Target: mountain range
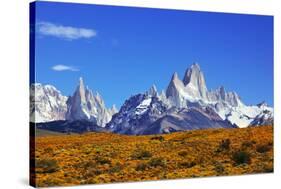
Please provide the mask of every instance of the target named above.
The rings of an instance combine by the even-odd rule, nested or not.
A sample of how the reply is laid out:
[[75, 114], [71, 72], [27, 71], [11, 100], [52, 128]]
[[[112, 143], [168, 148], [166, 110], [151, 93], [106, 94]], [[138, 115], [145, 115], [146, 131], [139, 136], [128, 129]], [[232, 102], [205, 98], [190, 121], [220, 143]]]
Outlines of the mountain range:
[[79, 120], [94, 123], [103, 128], [111, 119], [112, 115], [118, 112], [114, 104], [111, 108], [106, 108], [105, 103], [101, 96], [97, 91], [95, 95], [88, 87], [85, 87], [84, 83], [82, 78], [79, 78], [79, 83], [77, 87], [72, 96], [67, 97], [62, 95], [61, 92], [54, 87], [49, 85], [44, 85], [37, 83], [31, 85], [30, 92], [30, 112], [31, 122], [41, 123], [66, 120], [65, 121], [71, 122]]
[[236, 92], [227, 92], [223, 87], [213, 90], [208, 90], [206, 84], [204, 75], [197, 63], [188, 68], [185, 73], [183, 79], [179, 78], [177, 73], [174, 73], [170, 81], [166, 90], [158, 93], [156, 86], [154, 85], [144, 93], [134, 95], [127, 99], [118, 111], [114, 105], [112, 108], [107, 108], [104, 101], [99, 93], [93, 93], [89, 88], [85, 86], [82, 78], [80, 78], [79, 83], [72, 96], [67, 97], [61, 94], [61, 92], [51, 85], [43, 85], [39, 83], [32, 84], [30, 90], [30, 108], [31, 122], [35, 122], [38, 127], [45, 129], [64, 131], [77, 131], [77, 128], [81, 128], [80, 131], [108, 131], [123, 134], [137, 135], [166, 133], [187, 130], [214, 128], [241, 128], [250, 126], [273, 125], [273, 108], [268, 106], [265, 102], [260, 103], [256, 105], [245, 105]]

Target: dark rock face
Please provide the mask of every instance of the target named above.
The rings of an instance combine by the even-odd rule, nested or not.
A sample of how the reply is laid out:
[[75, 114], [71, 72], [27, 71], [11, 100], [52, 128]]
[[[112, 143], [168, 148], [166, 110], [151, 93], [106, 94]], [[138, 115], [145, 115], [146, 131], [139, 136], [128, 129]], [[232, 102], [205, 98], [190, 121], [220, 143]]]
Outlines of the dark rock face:
[[229, 122], [221, 119], [212, 109], [208, 108], [204, 109], [198, 108], [191, 108], [187, 109], [185, 108], [178, 111], [162, 117], [145, 129], [142, 133], [143, 134], [148, 134], [169, 133], [177, 131], [192, 130], [198, 129], [219, 128], [237, 128], [237, 126], [233, 125]]
[[105, 129], [99, 126], [92, 122], [86, 121], [73, 121], [71, 122], [63, 120], [61, 121], [56, 121], [40, 123], [35, 124], [36, 128], [41, 129], [47, 130], [64, 133], [75, 133], [94, 132], [98, 132], [105, 131]]
[[265, 126], [274, 125], [274, 121], [273, 116], [271, 116], [269, 117], [266, 113], [262, 115], [257, 117], [250, 123], [250, 127], [261, 126]]

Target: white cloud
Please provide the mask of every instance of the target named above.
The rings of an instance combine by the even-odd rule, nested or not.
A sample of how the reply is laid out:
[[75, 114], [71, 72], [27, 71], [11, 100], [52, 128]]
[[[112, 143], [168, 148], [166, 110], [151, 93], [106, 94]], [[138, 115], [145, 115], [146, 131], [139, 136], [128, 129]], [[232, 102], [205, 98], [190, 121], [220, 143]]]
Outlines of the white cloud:
[[60, 64], [58, 65], [56, 65], [52, 67], [52, 70], [57, 71], [78, 71], [80, 70], [74, 67]]
[[45, 35], [52, 36], [60, 38], [69, 40], [73, 40], [83, 38], [91, 38], [96, 36], [97, 35], [96, 31], [92, 29], [82, 28], [73, 27], [69, 26], [65, 26], [52, 23], [48, 22], [39, 22], [38, 25], [38, 30], [40, 34]]

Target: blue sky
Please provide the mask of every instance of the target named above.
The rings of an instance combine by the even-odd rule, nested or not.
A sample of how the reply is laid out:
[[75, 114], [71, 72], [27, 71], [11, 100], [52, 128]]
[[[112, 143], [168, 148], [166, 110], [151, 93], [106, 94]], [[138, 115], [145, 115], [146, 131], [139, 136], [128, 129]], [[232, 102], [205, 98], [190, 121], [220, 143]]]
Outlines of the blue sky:
[[269, 104], [273, 106], [273, 17], [265, 16], [230, 14], [186, 11], [104, 6], [81, 4], [41, 2], [37, 2], [36, 11], [36, 50], [35, 54], [36, 74], [36, 81], [45, 84], [51, 84], [58, 88], [64, 95], [72, 95], [77, 85], [81, 75], [84, 79], [85, 83], [91, 90], [100, 92], [108, 107], [115, 103], [119, 108], [127, 98], [134, 94], [146, 91], [154, 83], [159, 90], [166, 89], [173, 73], [177, 72], [181, 78], [186, 70], [194, 62], [198, 62], [205, 76], [208, 89], [214, 89], [222, 85], [229, 91], [236, 91], [246, 104], [256, 104], [264, 100]]

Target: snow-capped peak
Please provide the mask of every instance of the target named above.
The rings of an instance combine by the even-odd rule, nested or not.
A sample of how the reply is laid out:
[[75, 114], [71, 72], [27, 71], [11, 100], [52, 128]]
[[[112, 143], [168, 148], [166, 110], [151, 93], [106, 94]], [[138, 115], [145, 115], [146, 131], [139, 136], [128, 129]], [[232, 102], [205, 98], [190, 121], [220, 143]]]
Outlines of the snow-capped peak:
[[170, 82], [167, 88], [166, 93], [167, 98], [170, 98], [171, 100], [176, 106], [181, 107], [186, 107], [187, 103], [187, 101], [191, 102], [195, 102], [201, 100], [207, 101], [207, 89], [203, 73], [200, 70], [200, 68], [198, 64], [193, 64], [191, 68], [187, 69], [184, 77], [183, 81], [179, 79], [177, 73], [174, 73]]
[[51, 85], [44, 85], [40, 83], [33, 83], [35, 84], [31, 84], [30, 89], [30, 121], [38, 123], [39, 122], [45, 122], [57, 120], [64, 120], [65, 118], [65, 114], [67, 110], [66, 103], [67, 97], [62, 95], [61, 92]]
[[[166, 92], [166, 96], [169, 100], [169, 103], [175, 106], [180, 108], [184, 108], [188, 106], [200, 106], [211, 107], [219, 114], [222, 119], [227, 119], [240, 127], [244, 127], [249, 125], [256, 117], [262, 113], [267, 112], [273, 114], [273, 108], [265, 108], [267, 106], [264, 102], [256, 106], [247, 106], [242, 102], [240, 98], [236, 92], [228, 92], [222, 86], [215, 90], [208, 90], [205, 81], [204, 75], [197, 63], [191, 65], [191, 67], [186, 70], [183, 80], [178, 79], [176, 72], [173, 76], [167, 88]], [[264, 108], [266, 111], [263, 111]]]
[[264, 107], [268, 107], [268, 105], [265, 101], [261, 101], [263, 102], [257, 104], [257, 106], [261, 108]]
[[193, 64], [192, 64], [191, 68], [188, 68], [185, 73], [183, 80], [185, 87], [189, 93], [194, 93], [191, 95], [198, 97], [199, 97], [205, 100], [207, 99], [207, 89], [203, 72], [200, 70], [200, 66], [196, 63], [195, 63]]
[[174, 72], [174, 73], [171, 80], [174, 81], [180, 80], [179, 79], [177, 72]]
[[112, 114], [116, 113], [115, 110], [107, 109], [103, 100], [100, 94], [96, 92], [96, 95], [93, 95], [93, 92], [87, 87], [86, 89], [82, 77], [80, 77], [79, 82], [79, 83], [76, 90], [73, 95], [68, 99], [67, 104], [68, 109], [67, 107], [66, 119], [71, 121], [76, 120], [85, 120], [89, 121], [96, 122], [96, 124], [103, 127], [106, 123], [110, 121]]
[[115, 104], [113, 104], [113, 105], [110, 110], [111, 110], [112, 114], [112, 115], [118, 112], [118, 110]]
[[201, 72], [200, 67], [197, 63], [195, 63], [191, 65], [191, 67], [186, 70], [183, 80], [183, 83], [186, 85], [190, 83], [194, 83], [192, 84], [196, 85], [198, 84], [198, 78], [201, 73], [199, 72]]
[[150, 89], [146, 92], [147, 95], [154, 96], [158, 96], [158, 94], [156, 86], [153, 84]]
[[[54, 91], [58, 91], [54, 86], [50, 85], [45, 85], [44, 88], [51, 91], [53, 90]], [[40, 84], [41, 86], [43, 85], [41, 84]]]

